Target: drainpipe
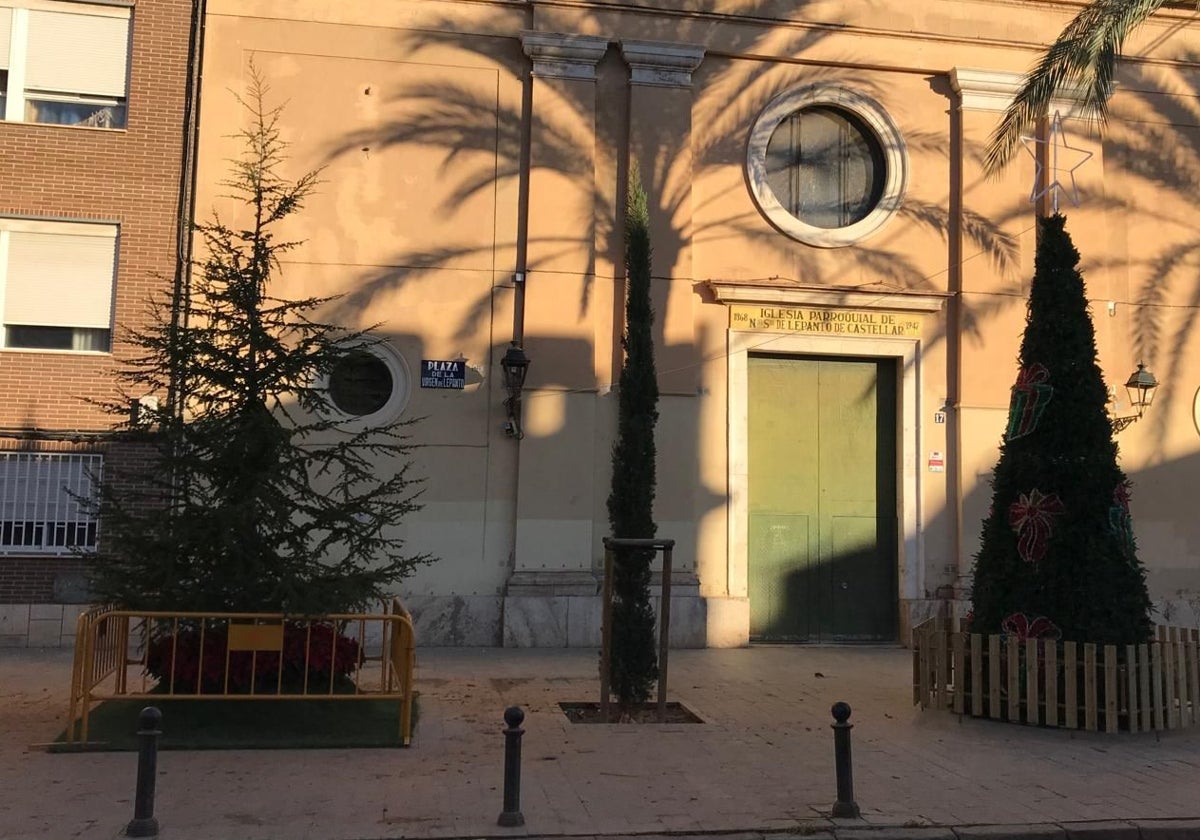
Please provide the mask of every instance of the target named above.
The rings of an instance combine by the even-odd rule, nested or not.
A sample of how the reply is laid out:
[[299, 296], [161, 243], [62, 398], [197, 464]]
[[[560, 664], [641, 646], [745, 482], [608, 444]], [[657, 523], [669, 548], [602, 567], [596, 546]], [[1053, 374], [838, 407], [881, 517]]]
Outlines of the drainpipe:
[[[176, 219], [176, 261], [172, 292], [170, 322], [170, 344], [173, 356], [178, 346], [180, 329], [186, 329], [190, 299], [190, 275], [192, 259], [192, 225], [194, 216], [197, 175], [196, 158], [199, 140], [199, 118], [206, 11], [207, 0], [193, 0], [189, 39], [183, 120], [182, 148]], [[166, 423], [176, 426], [183, 424], [186, 399], [177, 367], [173, 360], [168, 385]], [[177, 504], [181, 492], [176, 474], [170, 477], [171, 505]]]
[[531, 69], [524, 79], [522, 91], [522, 113], [520, 145], [516, 242], [516, 262], [514, 276], [514, 306], [512, 340], [518, 347], [523, 347], [528, 243], [532, 119], [533, 76]]
[[[171, 344], [176, 345], [179, 330], [187, 327], [187, 314], [190, 295], [190, 273], [192, 257], [192, 223], [194, 218], [197, 177], [196, 158], [199, 140], [199, 120], [203, 51], [207, 0], [193, 0], [189, 40], [183, 121], [182, 153], [176, 219], [177, 231], [176, 265], [172, 293], [171, 318]], [[182, 421], [185, 396], [180, 390], [177, 372], [172, 371], [168, 388], [168, 411], [171, 422]]]
[[[533, 87], [532, 62], [522, 83], [521, 115], [518, 170], [517, 216], [515, 251], [512, 341], [518, 347], [523, 347], [524, 335], [529, 220]], [[515, 447], [513, 472], [511, 478], [511, 496], [513, 503], [510, 519], [512, 530], [507, 572], [510, 580], [516, 569], [516, 536], [518, 520], [520, 441], [504, 442]], [[505, 581], [500, 600], [499, 644], [503, 645], [503, 631], [506, 621], [505, 615], [509, 581]], [[532, 23], [531, 17], [527, 22], [527, 29]]]

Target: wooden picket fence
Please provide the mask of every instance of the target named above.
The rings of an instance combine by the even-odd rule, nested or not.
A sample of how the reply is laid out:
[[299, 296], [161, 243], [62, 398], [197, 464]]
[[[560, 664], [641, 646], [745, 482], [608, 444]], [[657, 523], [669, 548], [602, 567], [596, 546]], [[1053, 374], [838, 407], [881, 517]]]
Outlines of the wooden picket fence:
[[1145, 644], [1117, 646], [1039, 639], [1019, 640], [1006, 636], [961, 632], [959, 621], [934, 618], [913, 628], [913, 705], [1010, 722], [1103, 732], [1167, 730], [1200, 726], [1200, 630], [1157, 626], [1154, 641]]

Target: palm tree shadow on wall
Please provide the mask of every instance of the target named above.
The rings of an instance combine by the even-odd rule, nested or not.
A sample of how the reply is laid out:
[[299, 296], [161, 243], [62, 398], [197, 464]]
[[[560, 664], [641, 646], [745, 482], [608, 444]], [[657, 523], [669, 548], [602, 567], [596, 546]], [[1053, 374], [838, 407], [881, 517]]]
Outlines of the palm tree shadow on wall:
[[[453, 237], [395, 250], [380, 267], [366, 268], [339, 305], [339, 317], [359, 313], [396, 292], [454, 277], [443, 267], [469, 259], [501, 265], [523, 247], [528, 250], [529, 296], [553, 287], [555, 262], [584, 250], [588, 255], [577, 297], [558, 302], [564, 320], [583, 324], [597, 305], [604, 318], [612, 310], [610, 370], [619, 370], [623, 313], [621, 217], [631, 139], [623, 133], [631, 108], [627, 65], [614, 44], [599, 65], [596, 88], [577, 98], [561, 92], [556, 111], [534, 107], [529, 65], [518, 36], [495, 38], [455, 34], [449, 20], [397, 36], [395, 53], [418, 65], [427, 56], [443, 62], [447, 51], [498, 69], [499, 84], [487, 88], [462, 82], [453, 75], [401, 84], [380, 93], [388, 106], [378, 123], [334, 138], [325, 148], [325, 163], [346, 162], [367, 150], [435, 150], [442, 197], [427, 209], [431, 217], [452, 218], [460, 207], [482, 197], [514, 201], [529, 189], [530, 172], [556, 175], [585, 190], [567, 236], [551, 238], [534, 230], [522, 244], [529, 220], [519, 216], [514, 229], [478, 230], [463, 226]], [[793, 87], [825, 81], [842, 82], [884, 103], [888, 92], [842, 68], [792, 65], [787, 70], [766, 61], [726, 59], [727, 55], [803, 55], [829, 36], [825, 29], [739, 27], [735, 36], [721, 40], [722, 56], [708, 57], [694, 76], [692, 99], [691, 177], [680, 177], [675, 127], [666, 121], [635, 126], [653, 222], [656, 279], [673, 277], [677, 257], [692, 245], [712, 248], [747, 239], [790, 266], [789, 276], [773, 279], [805, 286], [845, 285], [841, 271], [829, 269], [828, 253], [793, 241], [771, 227], [750, 201], [745, 171], [746, 128], [771, 100]], [[945, 201], [908, 199], [887, 231], [839, 254], [881, 299], [900, 291], [941, 291], [956, 284], [957, 265], [927, 276], [925, 255], [913, 254], [897, 231], [923, 230], [930, 245], [953, 257], [953, 243], [961, 237], [964, 250], [1007, 273], [1016, 268], [1017, 248], [1009, 229], [1022, 213], [1019, 207], [998, 221], [956, 212], [952, 196]], [[672, 389], [678, 394], [703, 392], [703, 367], [719, 362], [724, 350], [696, 351], [725, 346], [700, 325], [692, 342], [666, 337], [680, 298], [663, 295], [665, 283], [656, 283], [655, 326], [661, 376], [675, 376]], [[612, 383], [592, 380], [595, 347], [529, 332], [525, 344], [532, 358], [555, 358], [558, 367], [580, 372], [577, 381], [549, 381], [535, 366], [529, 375], [534, 389], [604, 388]], [[946, 102], [946, 129], [906, 131], [908, 153], [946, 158], [947, 193], [953, 194], [952, 102], [947, 80], [938, 77], [929, 84]], [[513, 288], [499, 275], [487, 289], [476, 284], [453, 336], [463, 342], [484, 332]], [[707, 44], [730, 19], [699, 16], [693, 19], [644, 17], [643, 39]], [[973, 309], [958, 328], [982, 341], [988, 312], [1020, 304], [1020, 298], [1001, 296]], [[694, 493], [696, 519], [728, 503], [727, 484], [698, 480]], [[741, 177], [702, 197], [692, 192], [695, 179], [719, 171], [737, 171]], [[744, 0], [735, 10], [749, 17], [768, 17], [773, 6], [766, 0]], [[610, 303], [596, 295], [596, 280], [605, 277], [613, 282]], [[692, 429], [676, 448], [699, 450], [700, 432]], [[692, 278], [703, 302], [712, 299], [702, 276]], [[927, 349], [948, 338], [941, 328], [925, 340]], [[594, 31], [604, 31], [604, 13], [589, 13]], [[692, 230], [675, 223], [680, 218], [704, 219]], [[745, 279], [767, 279], [748, 264]], [[698, 13], [730, 2], [701, 2]], [[504, 341], [492, 341], [493, 361], [503, 349]], [[531, 138], [536, 141], [536, 159], [526, 156]], [[556, 398], [536, 391], [526, 401]], [[580, 154], [581, 145], [594, 143], [594, 154]], [[847, 556], [847, 569], [862, 561]]]
[[[1138, 553], [1145, 566], [1157, 620], [1182, 626], [1200, 626], [1200, 591], [1193, 558], [1149, 553], [1200, 545], [1200, 530], [1187, 492], [1200, 472], [1200, 458], [1169, 456], [1164, 445], [1168, 437], [1195, 423], [1188, 418], [1196, 386], [1194, 360], [1197, 353], [1197, 316], [1200, 312], [1200, 241], [1194, 221], [1200, 186], [1200, 132], [1195, 127], [1200, 116], [1195, 103], [1200, 94], [1200, 85], [1185, 72], [1200, 62], [1200, 54], [1185, 52], [1172, 56], [1178, 64], [1121, 61], [1119, 87], [1101, 136], [1102, 160], [1106, 175], [1119, 174], [1118, 188], [1081, 193], [1083, 207], [1104, 211], [1112, 219], [1110, 239], [1127, 239], [1128, 255], [1099, 255], [1081, 246], [1081, 268], [1092, 302], [1106, 299], [1096, 279], [1101, 271], [1111, 271], [1118, 280], [1128, 277], [1128, 295], [1118, 306], [1130, 305], [1131, 317], [1120, 329], [1113, 361], [1120, 369], [1124, 353], [1153, 367], [1160, 382], [1159, 394], [1142, 421], [1122, 433], [1117, 442], [1132, 443], [1132, 437], [1149, 453], [1140, 467], [1123, 464], [1133, 486], [1134, 532], [1144, 538]], [[978, 534], [992, 496], [988, 475], [962, 476], [962, 561], [960, 565], [928, 563], [925, 598], [969, 597], [971, 561], [979, 547]], [[926, 530], [954, 527], [949, 510], [934, 511]], [[1072, 226], [1072, 208], [1063, 203], [1069, 229], [1082, 230], [1078, 222]], [[1109, 383], [1122, 392], [1121, 381]]]
[[[448, 49], [497, 64], [515, 82], [527, 85], [520, 104], [452, 79], [404, 85], [386, 93], [397, 116], [335, 139], [327, 148], [326, 162], [336, 161], [368, 148], [433, 148], [442, 154], [438, 174], [454, 184], [430, 214], [448, 215], [465, 202], [484, 194], [520, 195], [529, 169], [556, 174], [590, 191], [571, 227], [580, 233], [557, 240], [532, 233], [527, 237], [529, 275], [535, 278], [543, 267], [582, 248], [591, 253], [575, 315], [581, 321], [594, 303], [591, 293], [596, 274], [621, 274], [622, 230], [619, 223], [631, 140], [619, 132], [629, 114], [628, 71], [615, 44], [599, 65], [595, 103], [563, 94], [554, 112], [532, 107], [528, 63], [515, 32], [511, 40], [454, 34], [449, 20], [398, 36], [397, 53], [418, 64], [424, 52]], [[742, 180], [700, 200], [693, 198], [693, 178], [679, 176], [676, 127], [667, 120], [634, 126], [653, 220], [656, 279], [674, 276], [675, 259], [690, 243], [719, 246], [723, 240], [750, 240], [790, 262], [793, 277], [776, 279], [811, 285], [836, 284], [844, 271], [831, 272], [820, 250], [796, 243], [774, 230], [745, 198], [746, 127], [770, 100], [788, 88], [824, 81], [841, 81], [879, 100], [885, 97], [872, 83], [831, 67], [806, 66], [784, 77], [770, 62], [721, 59], [702, 62], [694, 83], [692, 154], [696, 174], [730, 166], [744, 173]], [[402, 284], [418, 283], [451, 260], [520, 249], [521, 241], [464, 239], [396, 253], [387, 266], [365, 276], [340, 305], [358, 309]], [[948, 204], [908, 199], [891, 229], [917, 226], [947, 239], [958, 233], [968, 240], [970, 250], [1009, 270], [1015, 265], [1016, 243], [999, 222], [968, 215], [955, 231]], [[936, 290], [946, 284], [941, 276], [927, 277], [907, 251], [890, 246], [897, 236], [884, 233], [845, 252], [857, 275], [876, 279], [868, 285], [883, 296], [896, 291]], [[753, 18], [771, 14], [768, 0], [745, 0], [735, 6], [710, 0], [695, 8], [696, 18], [647, 18], [642, 38], [703, 44], [738, 14]], [[785, 56], [801, 55], [829, 36], [824, 29], [774, 29], [744, 27], [720, 42], [723, 54], [755, 55], [776, 50]], [[495, 289], [477, 296], [458, 329], [460, 338], [477, 333], [491, 313]], [[912, 130], [904, 139], [911, 153], [948, 155], [945, 132]], [[663, 333], [671, 317], [664, 294], [655, 300], [657, 345], [672, 355]], [[706, 220], [694, 230], [681, 229], [673, 220], [694, 216]], [[595, 130], [595, 161], [579, 150]], [[537, 159], [528, 161], [522, 153], [530, 136], [536, 141]], [[603, 12], [584, 13], [600, 32], [605, 25]], [[619, 320], [622, 296], [618, 285], [613, 295]], [[749, 208], [732, 213], [720, 210], [723, 204]], [[724, 16], [705, 15], [719, 6]], [[477, 30], [489, 30], [485, 19]]]
[[[1155, 368], [1161, 384], [1153, 411], [1142, 422], [1152, 422], [1158, 439], [1166, 436], [1168, 422], [1187, 408], [1179, 402], [1191, 398], [1186, 362], [1197, 355], [1196, 319], [1200, 311], [1200, 240], [1195, 222], [1196, 200], [1200, 193], [1200, 130], [1195, 129], [1200, 113], [1195, 104], [1200, 94], [1200, 86], [1178, 69], [1137, 64], [1123, 68], [1122, 89], [1131, 91], [1114, 100], [1103, 147], [1106, 159], [1115, 158], [1128, 177], [1145, 189], [1131, 197], [1127, 192], [1114, 199], [1126, 213], [1138, 215], [1145, 226], [1159, 226], [1176, 234], [1158, 248], [1137, 254], [1137, 240], [1130, 236], [1127, 266], [1132, 302], [1136, 308], [1131, 326], [1132, 352]], [[1193, 66], [1200, 63], [1200, 54], [1185, 52], [1178, 59]]]
[[[429, 208], [430, 215], [449, 215], [457, 205], [484, 194], [519, 195], [526, 168], [525, 131], [538, 137], [539, 157], [534, 166], [589, 186], [592, 195], [574, 222], [580, 236], [537, 242], [540, 256], [528, 263], [534, 276], [549, 259], [578, 250], [582, 241], [592, 252], [591, 269], [620, 274], [619, 196], [623, 195], [628, 138], [619, 134], [629, 107], [624, 63], [614, 46], [600, 65], [601, 89], [611, 94], [596, 102], [596, 164], [578, 154], [578, 121], [592, 118], [592, 102], [566, 99], [567, 110], [554, 114], [531, 109], [529, 99], [513, 104], [451, 80], [398, 87], [384, 95], [407, 107], [405, 119], [383, 121], [368, 130], [339, 138], [328, 146], [327, 160], [337, 160], [367, 147], [432, 147], [442, 150], [440, 173], [452, 185], [441, 202]], [[692, 199], [689, 180], [673, 177], [675, 139], [665, 126], [641, 126], [641, 146], [653, 150], [642, 166], [661, 235], [654, 245], [660, 255], [679, 254], [690, 241], [715, 243], [746, 236], [792, 261], [795, 279], [807, 285], [834, 284], [817, 252], [778, 235], [753, 208], [735, 216], [723, 216], [715, 209], [734, 192], [746, 189], [744, 180], [696, 203], [693, 214], [706, 217], [705, 227], [686, 232], [669, 224]], [[1195, 275], [1200, 239], [1187, 237], [1152, 253], [1131, 256], [1130, 264], [1146, 272], [1134, 298], [1144, 311], [1134, 324], [1135, 345], [1141, 355], [1168, 354], [1167, 367], [1160, 370], [1162, 407], [1145, 420], [1162, 430], [1182, 392], [1169, 384], [1191, 339], [1200, 291]], [[697, 72], [693, 106], [693, 158], [697, 175], [709, 167], [734, 166], [744, 172], [745, 126], [772, 98], [802, 76], [786, 80], [770, 74], [767, 62], [709, 61]], [[1135, 176], [1187, 206], [1200, 183], [1200, 137], [1171, 130], [1119, 131], [1116, 123], [1105, 141], [1106, 157], [1116, 158]], [[515, 251], [516, 241], [465, 237], [396, 251], [384, 266], [367, 270], [340, 305], [359, 311], [399, 287], [433, 282], [441, 267], [463, 258]], [[951, 254], [949, 271], [961, 271], [961, 261], [977, 254], [1009, 273], [1015, 266], [1015, 246], [1009, 231], [1020, 210], [997, 220], [957, 214], [952, 206], [909, 199], [891, 228], [906, 222], [963, 242], [963, 254]], [[438, 33], [435, 26], [424, 32], [401, 34], [397, 52], [418, 63], [426, 49], [449, 47], [496, 63], [517, 85], [528, 77], [528, 61], [517, 42]], [[890, 230], [849, 252], [863, 274], [881, 279], [877, 291], [940, 289], [943, 279], [927, 277], [906, 251], [891, 248]], [[1025, 302], [1019, 294], [997, 296], [969, 312], [957, 326], [965, 338], [983, 342], [991, 315]], [[503, 281], [476, 295], [455, 331], [460, 340], [486, 329]], [[641, 36], [702, 44], [718, 23], [708, 21], [681, 26], [674, 18], [659, 31], [650, 28]], [[913, 152], [937, 153], [949, 147], [942, 133], [906, 135]], [[1163, 320], [1164, 303], [1182, 288], [1191, 311], [1173, 327]], [[598, 301], [588, 293], [595, 276], [588, 274], [579, 298], [562, 303], [580, 321]], [[819, 31], [791, 32], [788, 53], [796, 56], [828, 36]], [[765, 54], [781, 45], [745, 35], [730, 53]], [[1188, 113], [1182, 104], [1147, 100], [1164, 117], [1177, 122]], [[594, 359], [586, 347], [571, 345], [571, 364], [590, 371]], [[656, 328], [661, 348], [672, 301], [661, 299]], [[830, 69], [804, 68], [803, 82], [842, 78]], [[613, 294], [613, 337], [619, 333], [619, 284]], [[746, 2], [744, 13], [767, 14], [769, 4]], [[1106, 199], [1114, 209], [1133, 206], [1117, 195]], [[884, 92], [858, 82], [855, 86], [884, 101]], [[656, 275], [670, 275], [670, 263], [658, 262]], [[712, 487], [713, 504], [723, 501], [722, 488]], [[1169, 162], [1160, 152], [1174, 145], [1179, 147]], [[962, 185], [963, 191], [987, 188], [982, 182]], [[938, 333], [926, 343], [929, 347], [948, 338]], [[1138, 210], [1152, 215], [1159, 210], [1152, 206]]]
[[[1071, 109], [1094, 123], [1101, 131], [1106, 175], [1105, 192], [1087, 199], [1125, 215], [1107, 231], [1119, 254], [1090, 261], [1084, 252], [1083, 271], [1094, 265], [1115, 269], [1120, 279], [1128, 278], [1129, 297], [1122, 301], [1136, 308], [1128, 331], [1135, 354], [1162, 372], [1159, 399], [1165, 410], [1156, 412], [1154, 427], [1159, 445], [1152, 457], [1162, 460], [1172, 407], [1191, 390], [1173, 387], [1187, 372], [1185, 360], [1196, 355], [1196, 317], [1200, 307], [1200, 238], [1195, 237], [1195, 201], [1200, 180], [1200, 134], [1196, 129], [1200, 114], [1195, 103], [1200, 92], [1195, 73], [1200, 55], [1188, 42], [1189, 18], [1157, 16], [1172, 3], [1089, 1], [1059, 33], [1050, 33], [1051, 40], [1032, 63], [1014, 100], [996, 126], [986, 154], [986, 170], [996, 172], [1021, 154], [1020, 144], [1032, 130], [1030, 123], [1058, 106], [1054, 99], [1083, 100]], [[1144, 28], [1151, 37], [1136, 41], [1132, 34]], [[1143, 222], [1136, 232], [1128, 233], [1137, 218]], [[1119, 255], [1122, 237], [1130, 253]], [[1119, 283], [1113, 297], [1123, 296]]]

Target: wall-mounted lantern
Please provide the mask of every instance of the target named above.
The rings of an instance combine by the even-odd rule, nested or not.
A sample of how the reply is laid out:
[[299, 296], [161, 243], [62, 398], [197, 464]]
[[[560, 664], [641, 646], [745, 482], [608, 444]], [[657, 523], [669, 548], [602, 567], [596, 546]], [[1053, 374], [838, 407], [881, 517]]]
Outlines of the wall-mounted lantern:
[[521, 395], [530, 360], [519, 345], [513, 341], [501, 361], [504, 386], [508, 393], [508, 398], [504, 401], [507, 417], [504, 427], [505, 432], [508, 436], [518, 439], [524, 438], [521, 423]]
[[1141, 418], [1152, 402], [1159, 383], [1152, 373], [1146, 369], [1144, 364], [1139, 362], [1137, 369], [1129, 378], [1125, 384], [1128, 393], [1131, 406], [1136, 410], [1136, 414], [1112, 418], [1113, 432], [1120, 432]]

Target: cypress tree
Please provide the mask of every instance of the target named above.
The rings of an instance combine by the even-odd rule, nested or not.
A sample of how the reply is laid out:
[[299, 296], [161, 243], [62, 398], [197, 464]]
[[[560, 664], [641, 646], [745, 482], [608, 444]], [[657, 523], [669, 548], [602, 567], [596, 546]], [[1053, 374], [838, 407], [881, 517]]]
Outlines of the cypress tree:
[[1143, 569], [1137, 557], [1129, 509], [1129, 482], [1117, 462], [1117, 448], [1106, 409], [1107, 391], [1096, 358], [1094, 331], [1078, 266], [1079, 255], [1065, 229], [1065, 218], [1058, 214], [1039, 220], [1037, 254], [1016, 380], [993, 482], [993, 505], [984, 523], [981, 547], [975, 559], [972, 632], [1059, 636], [1069, 640], [1107, 644], [1143, 643], [1150, 637], [1149, 601]]
[[406, 554], [394, 528], [417, 507], [418, 482], [409, 474], [410, 448], [402, 421], [364, 427], [332, 411], [328, 392], [318, 384], [347, 358], [347, 345], [370, 344], [376, 339], [315, 320], [314, 316], [331, 298], [291, 300], [275, 297], [270, 289], [282, 256], [299, 244], [276, 238], [278, 224], [299, 211], [318, 182], [314, 171], [292, 182], [278, 175], [285, 148], [279, 129], [280, 110], [263, 107], [267, 89], [256, 72], [251, 73], [243, 151], [224, 186], [241, 204], [236, 222], [213, 221], [195, 226], [205, 255], [195, 267], [190, 293], [181, 300], [156, 300], [154, 324], [127, 336], [137, 352], [120, 373], [126, 398], [107, 407], [113, 414], [127, 414], [130, 396], [170, 392], [173, 403], [124, 422], [117, 433], [149, 450], [148, 465], [136, 470], [110, 470], [93, 507], [102, 519], [101, 547], [88, 566], [95, 596], [133, 610], [262, 611], [314, 615], [362, 609], [430, 558]]
[[[650, 297], [652, 248], [650, 241], [647, 197], [636, 164], [631, 168], [625, 220], [626, 326], [622, 341], [624, 356], [619, 382], [618, 433], [612, 456], [612, 483], [607, 505], [612, 535], [618, 538], [654, 538], [657, 529], [652, 515], [656, 478], [655, 432], [658, 394], [652, 335], [653, 315]], [[654, 628], [655, 618], [649, 599], [653, 551], [624, 551], [615, 555], [611, 633], [610, 683], [624, 714], [635, 704], [645, 702], [658, 675]]]

